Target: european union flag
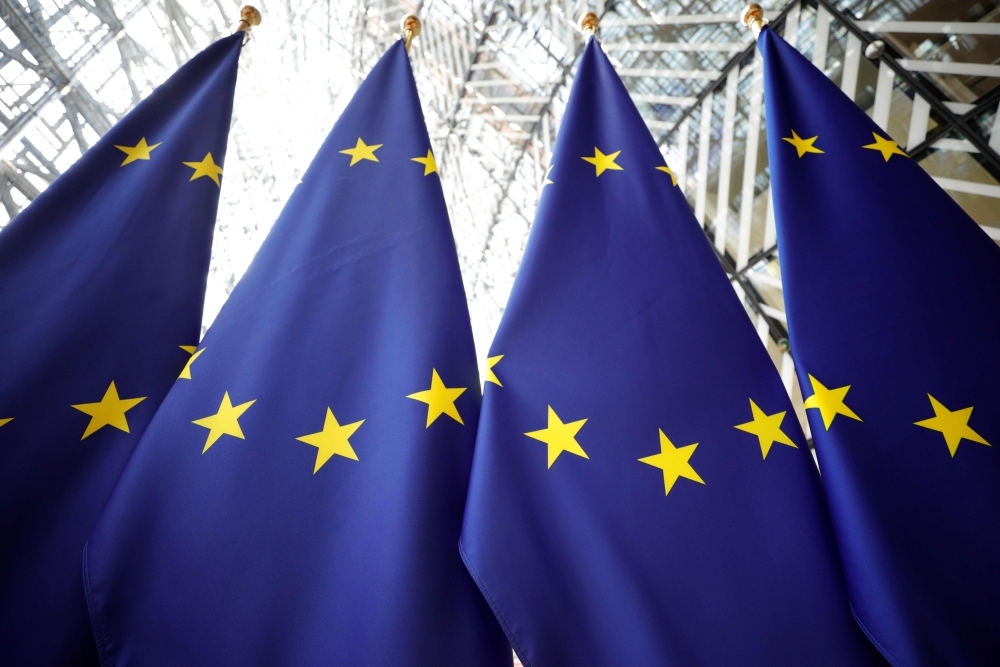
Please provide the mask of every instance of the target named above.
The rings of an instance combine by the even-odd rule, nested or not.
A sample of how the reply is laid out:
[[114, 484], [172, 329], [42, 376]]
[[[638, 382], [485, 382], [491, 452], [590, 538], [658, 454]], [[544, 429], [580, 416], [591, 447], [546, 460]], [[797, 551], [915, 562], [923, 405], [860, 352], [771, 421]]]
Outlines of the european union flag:
[[804, 394], [855, 614], [867, 633], [894, 665], [996, 665], [1000, 659], [1000, 360], [1000, 249], [960, 207], [879, 127], [818, 70], [768, 28], [757, 41], [764, 58], [768, 140], [783, 283], [792, 348]]
[[243, 32], [217, 42], [191, 60], [132, 111], [0, 233], [0, 641], [0, 662], [11, 665], [66, 665], [95, 663], [97, 658], [83, 593], [81, 557], [85, 542], [142, 432], [180, 372], [187, 373], [200, 331], [204, 295]]
[[401, 40], [382, 57], [347, 106], [249, 268], [202, 342], [192, 380], [174, 386], [139, 445], [88, 544], [84, 562], [89, 602], [104, 665], [123, 665], [152, 656], [163, 665], [510, 665], [512, 658], [502, 632], [461, 561], [457, 547], [480, 404], [477, 364], [464, 291], [435, 159], [426, 130], [406, 50]]
[[464, 558], [526, 666], [609, 665], [875, 665], [879, 658], [852, 619], [816, 470], [779, 376], [629, 95], [598, 43], [591, 38], [582, 58], [558, 138], [553, 164], [515, 285], [493, 346], [461, 544]]

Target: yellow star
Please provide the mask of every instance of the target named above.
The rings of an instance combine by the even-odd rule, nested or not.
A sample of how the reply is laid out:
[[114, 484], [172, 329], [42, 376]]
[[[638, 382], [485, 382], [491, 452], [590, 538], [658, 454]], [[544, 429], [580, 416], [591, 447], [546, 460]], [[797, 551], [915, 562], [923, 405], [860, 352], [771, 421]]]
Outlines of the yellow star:
[[189, 181], [193, 181], [202, 177], [208, 177], [215, 182], [217, 186], [221, 187], [221, 182], [219, 177], [223, 172], [223, 168], [215, 163], [210, 151], [201, 162], [183, 162], [184, 165], [193, 168], [194, 171]]
[[595, 155], [592, 157], [582, 157], [583, 160], [594, 165], [596, 169], [596, 176], [599, 177], [605, 170], [622, 170], [624, 169], [615, 162], [615, 160], [622, 150], [606, 155], [604, 154], [595, 146]]
[[0, 418], [0, 427], [1, 427], [10, 422], [13, 421], [13, 418]]
[[186, 351], [192, 352], [192, 355], [187, 361], [178, 378], [179, 379], [192, 379], [191, 372], [191, 367], [195, 360], [204, 352], [206, 348], [195, 351], [194, 346], [180, 346]]
[[547, 428], [540, 430], [525, 433], [525, 435], [539, 441], [546, 443], [548, 447], [548, 468], [550, 468], [563, 451], [588, 459], [589, 457], [577, 441], [576, 436], [588, 419], [584, 419], [567, 423], [563, 423], [552, 407], [548, 405], [548, 419]]
[[91, 419], [81, 439], [84, 439], [104, 426], [112, 426], [129, 434], [129, 428], [125, 413], [136, 405], [143, 401], [147, 397], [141, 397], [130, 399], [120, 399], [114, 382], [112, 381], [100, 402], [72, 405], [71, 407], [89, 415]]
[[357, 461], [359, 460], [349, 441], [349, 439], [365, 421], [363, 420], [341, 426], [328, 406], [322, 431], [295, 438], [297, 440], [318, 448], [314, 469], [314, 475], [332, 456], [337, 455]]
[[505, 355], [499, 355], [487, 358], [486, 381], [491, 382], [502, 387], [502, 384], [492, 369], [503, 357]]
[[549, 184], [555, 183], [549, 177], [554, 166], [550, 165], [547, 170], [543, 181], [542, 188]]
[[459, 423], [465, 425], [455, 405], [457, 398], [465, 392], [466, 388], [447, 388], [434, 368], [432, 370], [431, 385], [430, 389], [414, 393], [406, 397], [426, 403], [428, 407], [426, 422], [427, 428], [441, 415], [446, 414]]
[[424, 176], [427, 176], [433, 173], [439, 173], [438, 170], [435, 158], [431, 150], [429, 149], [426, 157], [421, 157], [411, 158], [411, 161], [417, 162], [422, 164], [425, 166], [424, 171]]
[[782, 140], [791, 144], [795, 147], [799, 158], [803, 157], [807, 153], [823, 154], [825, 152], [814, 146], [814, 142], [818, 139], [818, 135], [811, 138], [802, 138], [798, 136], [796, 132], [792, 130], [792, 138], [782, 138]]
[[988, 446], [992, 446], [967, 424], [974, 407], [970, 407], [954, 411], [950, 411], [932, 396], [928, 394], [933, 409], [935, 413], [935, 417], [915, 422], [916, 425], [942, 433], [952, 457], [954, 458], [961, 440], [966, 439]]
[[223, 435], [230, 435], [241, 439], [245, 439], [239, 423], [238, 419], [256, 400], [252, 400], [233, 407], [228, 392], [225, 393], [217, 413], [191, 422], [210, 430], [203, 450], [203, 454]]
[[888, 162], [892, 155], [898, 154], [904, 157], [908, 157], [906, 153], [901, 150], [896, 142], [883, 137], [873, 132], [873, 136], [875, 140], [873, 144], [864, 145], [863, 148], [881, 152], [885, 162]]
[[676, 176], [672, 170], [667, 166], [657, 166], [656, 170], [666, 173], [671, 177], [673, 187], [676, 186], [678, 182]]
[[734, 426], [735, 428], [752, 434], [758, 438], [764, 460], [765, 460], [773, 443], [778, 442], [796, 448], [795, 444], [780, 428], [784, 418], [786, 410], [769, 416], [763, 411], [750, 398], [750, 404], [753, 417], [752, 421]]
[[840, 414], [862, 422], [860, 417], [847, 407], [844, 400], [851, 385], [830, 389], [826, 387], [810, 374], [809, 378], [813, 392], [812, 396], [806, 399], [804, 405], [805, 409], [819, 409], [826, 429], [829, 430], [830, 426], [836, 415]]
[[702, 484], [706, 484], [689, 463], [698, 443], [678, 448], [674, 446], [660, 428], [659, 433], [661, 453], [637, 459], [641, 462], [662, 470], [665, 490], [665, 496], [669, 494], [677, 479], [682, 477]]
[[127, 157], [119, 166], [124, 166], [138, 160], [150, 160], [150, 155], [153, 150], [162, 144], [162, 142], [149, 146], [144, 136], [136, 146], [132, 147], [119, 145], [115, 145], [115, 147], [125, 153]]
[[[351, 167], [363, 160], [367, 160], [379, 162], [378, 158], [375, 155], [375, 150], [383, 146], [383, 144], [371, 145], [366, 145], [359, 136], [355, 147], [339, 151], [340, 153], [350, 155], [352, 159], [349, 165]], [[414, 158], [414, 160], [422, 161], [427, 158]], [[425, 165], [425, 176], [427, 172]]]

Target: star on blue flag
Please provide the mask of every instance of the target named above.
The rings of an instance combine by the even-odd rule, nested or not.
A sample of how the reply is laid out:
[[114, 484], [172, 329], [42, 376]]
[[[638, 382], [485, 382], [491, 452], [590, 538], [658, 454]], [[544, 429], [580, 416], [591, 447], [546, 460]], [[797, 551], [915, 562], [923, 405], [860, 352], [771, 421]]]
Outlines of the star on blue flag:
[[881, 661], [852, 618], [816, 469], [777, 371], [619, 77], [596, 39], [584, 51], [554, 153], [556, 181], [545, 188], [519, 273], [493, 345], [461, 543], [465, 560], [525, 666], [801, 665], [838, 667], [876, 665]]
[[512, 655], [500, 628], [461, 561], [457, 547], [481, 399], [475, 351], [457, 255], [439, 178], [429, 172], [431, 149], [406, 51], [401, 40], [372, 69], [326, 140], [251, 265], [207, 333], [191, 379], [177, 382], [141, 442], [86, 547], [86, 576], [94, 625], [105, 664], [123, 664], [133, 656], [153, 656], [166, 665], [352, 665], [510, 667]]
[[220, 165], [225, 157], [242, 37], [241, 33], [218, 41], [190, 60], [113, 128], [0, 232], [0, 663], [12, 665], [96, 665], [97, 655], [87, 613], [81, 573], [81, 555], [87, 538], [129, 456], [167, 391], [190, 359], [200, 332], [203, 301], [220, 189], [208, 179], [192, 181], [185, 163], [211, 153]]
[[895, 666], [908, 667], [939, 665], [995, 666], [1000, 656], [1000, 446], [1000, 249], [901, 147], [818, 70], [768, 27], [757, 42], [764, 59], [768, 142], [777, 233], [791, 345], [800, 379], [855, 614], [867, 633]]

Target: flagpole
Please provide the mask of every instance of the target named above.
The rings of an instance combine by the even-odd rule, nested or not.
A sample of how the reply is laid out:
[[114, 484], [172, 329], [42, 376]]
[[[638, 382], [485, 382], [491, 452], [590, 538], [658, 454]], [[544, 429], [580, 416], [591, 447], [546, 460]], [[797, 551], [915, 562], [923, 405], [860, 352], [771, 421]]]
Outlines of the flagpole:
[[740, 22], [745, 26], [750, 28], [756, 40], [764, 26], [770, 22], [764, 16], [762, 7], [758, 4], [754, 3], [745, 7], [741, 13], [740, 18]]
[[599, 27], [599, 18], [595, 12], [588, 11], [579, 19], [579, 29], [583, 34], [591, 37], [595, 36]]
[[420, 20], [415, 14], [408, 14], [401, 20], [401, 28], [405, 43], [405, 47], [408, 52], [413, 39], [420, 34], [422, 25]]
[[252, 28], [260, 24], [262, 19], [261, 14], [258, 9], [249, 5], [241, 7], [240, 15], [240, 19], [233, 33], [243, 31], [248, 37]]

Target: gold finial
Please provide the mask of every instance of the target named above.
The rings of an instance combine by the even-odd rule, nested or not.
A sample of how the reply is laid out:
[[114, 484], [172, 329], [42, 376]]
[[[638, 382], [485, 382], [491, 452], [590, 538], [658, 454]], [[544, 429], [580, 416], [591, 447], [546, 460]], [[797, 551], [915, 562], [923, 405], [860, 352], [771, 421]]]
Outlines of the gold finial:
[[406, 49], [409, 50], [411, 44], [413, 39], [420, 34], [422, 25], [420, 20], [416, 15], [408, 14], [402, 19], [401, 26], [405, 42]]
[[584, 35], [591, 36], [595, 35], [599, 26], [599, 20], [597, 14], [591, 11], [589, 11], [582, 16], [579, 21], [579, 28]]
[[764, 16], [762, 7], [758, 4], [750, 4], [742, 10], [740, 17], [740, 22], [751, 29], [755, 39], [759, 36], [761, 29], [770, 22]]
[[234, 32], [244, 31], [248, 35], [252, 28], [261, 24], [261, 15], [258, 9], [249, 5], [241, 7], [240, 16], [240, 20]]

